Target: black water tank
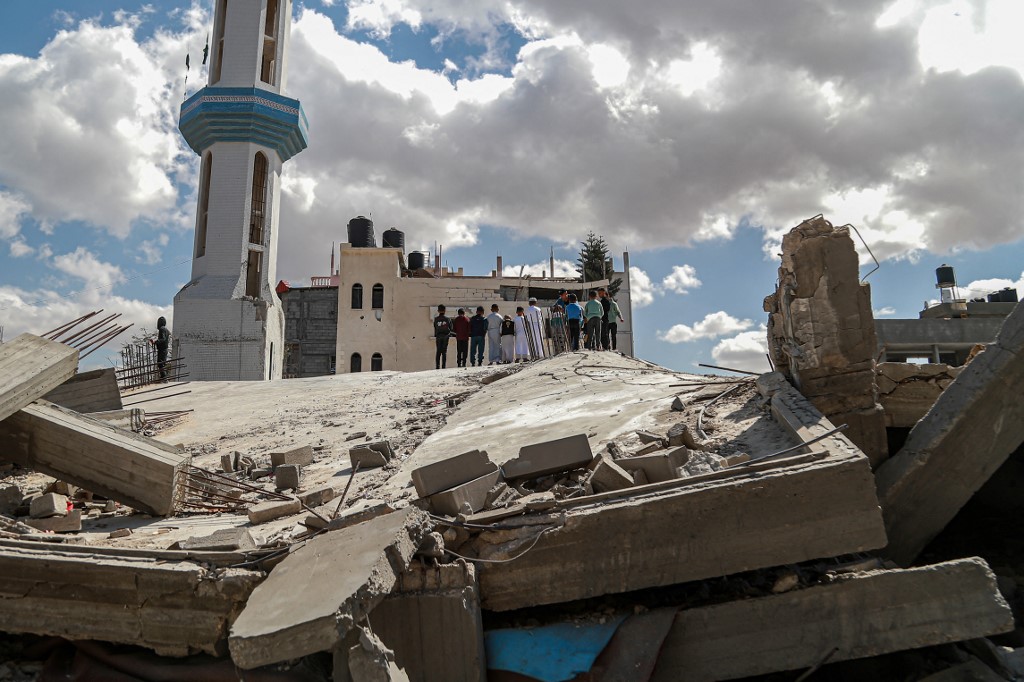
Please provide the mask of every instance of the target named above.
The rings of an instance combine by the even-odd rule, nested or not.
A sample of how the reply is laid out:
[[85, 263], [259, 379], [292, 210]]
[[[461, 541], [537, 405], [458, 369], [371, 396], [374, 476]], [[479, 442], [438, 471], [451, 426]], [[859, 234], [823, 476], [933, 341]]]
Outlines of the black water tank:
[[1006, 287], [999, 292], [1000, 296], [999, 300], [1002, 302], [1011, 303], [1018, 303], [1018, 294], [1016, 289], [1011, 287]]
[[1001, 292], [997, 292], [989, 293], [987, 296], [987, 301], [991, 303], [996, 302], [1001, 302], [1002, 298]]
[[410, 270], [415, 270], [424, 269], [426, 262], [426, 253], [415, 251], [408, 254], [408, 266]]
[[944, 264], [936, 269], [936, 278], [938, 286], [952, 286], [956, 285], [954, 268], [945, 264]]
[[347, 227], [349, 243], [354, 247], [365, 248], [374, 248], [376, 245], [372, 221], [364, 216], [357, 216], [349, 221]]
[[404, 233], [396, 228], [390, 228], [383, 233], [382, 238], [382, 247], [387, 248], [398, 248], [404, 250], [405, 246]]

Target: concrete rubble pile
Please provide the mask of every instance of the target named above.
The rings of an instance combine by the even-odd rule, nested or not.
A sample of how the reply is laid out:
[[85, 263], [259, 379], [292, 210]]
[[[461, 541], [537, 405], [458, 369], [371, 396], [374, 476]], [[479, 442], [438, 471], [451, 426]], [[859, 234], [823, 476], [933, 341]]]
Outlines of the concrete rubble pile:
[[[1014, 589], [1015, 576], [970, 553], [939, 556], [927, 548], [1001, 465], [1016, 458], [1024, 438], [1024, 406], [1004, 398], [1024, 374], [1024, 310], [1009, 315], [996, 342], [962, 368], [876, 363], [869, 291], [857, 278], [857, 259], [849, 233], [817, 216], [786, 235], [778, 290], [767, 299], [771, 356], [777, 371], [738, 379], [689, 375], [610, 353], [568, 353], [511, 372], [484, 368], [466, 373], [461, 392], [433, 398], [404, 397], [391, 432], [352, 417], [345, 433], [334, 431], [337, 417], [283, 445], [267, 428], [265, 449], [232, 450], [231, 441], [191, 447], [202, 469], [178, 448], [94, 426], [88, 417], [38, 400], [71, 375], [38, 367], [32, 377], [0, 385], [0, 458], [61, 478], [30, 496], [12, 483], [0, 487], [0, 585], [0, 631], [134, 644], [168, 657], [203, 653], [230, 662], [242, 680], [251, 671], [332, 680], [721, 680], [806, 671], [820, 679], [887, 679], [901, 665], [901, 679], [1020, 679], [1024, 672], [1024, 631], [1014, 624], [1024, 602]], [[36, 522], [67, 517], [69, 504], [93, 525], [89, 506], [75, 500], [77, 486], [167, 519], [142, 522], [97, 544], [75, 544], [75, 533], [43, 533]], [[65, 439], [87, 438], [109, 469], [137, 467], [155, 478], [178, 455], [174, 485], [183, 488], [164, 508], [120, 487], [115, 474], [89, 473], [44, 436], [56, 428]], [[143, 533], [165, 531], [163, 547], [136, 546]], [[903, 444], [892, 439], [886, 427], [910, 430]]]

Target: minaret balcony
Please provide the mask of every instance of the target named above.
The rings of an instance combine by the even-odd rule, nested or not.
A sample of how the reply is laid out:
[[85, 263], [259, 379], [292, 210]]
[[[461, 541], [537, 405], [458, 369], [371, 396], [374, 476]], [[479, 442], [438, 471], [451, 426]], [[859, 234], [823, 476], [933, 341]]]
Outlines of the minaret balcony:
[[258, 88], [205, 87], [184, 102], [180, 110], [179, 129], [189, 146], [199, 155], [217, 142], [251, 142], [275, 150], [283, 163], [308, 147], [308, 123], [299, 101]]

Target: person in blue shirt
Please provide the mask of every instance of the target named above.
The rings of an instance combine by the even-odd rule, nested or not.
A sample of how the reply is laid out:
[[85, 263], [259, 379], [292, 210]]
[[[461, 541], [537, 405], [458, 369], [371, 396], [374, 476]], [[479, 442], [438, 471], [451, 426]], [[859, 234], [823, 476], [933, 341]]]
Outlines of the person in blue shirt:
[[470, 343], [469, 358], [472, 366], [483, 366], [484, 342], [488, 332], [488, 320], [484, 315], [484, 309], [481, 305], [476, 308], [476, 314], [470, 320]]
[[566, 316], [568, 324], [569, 335], [571, 347], [573, 351], [579, 350], [579, 342], [583, 312], [582, 307], [578, 304], [578, 300], [576, 294], [568, 294], [568, 302], [565, 307]]

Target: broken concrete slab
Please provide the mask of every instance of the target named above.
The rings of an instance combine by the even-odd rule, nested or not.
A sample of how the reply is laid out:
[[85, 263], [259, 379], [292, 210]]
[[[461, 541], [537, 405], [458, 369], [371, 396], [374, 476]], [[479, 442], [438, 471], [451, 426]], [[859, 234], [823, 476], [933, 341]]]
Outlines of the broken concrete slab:
[[290, 500], [272, 500], [256, 504], [249, 507], [247, 513], [250, 523], [255, 525], [279, 518], [299, 513], [302, 508], [301, 500], [295, 499]]
[[183, 483], [190, 456], [180, 448], [118, 428], [44, 401], [36, 401], [0, 423], [0, 449], [5, 457], [24, 466], [69, 482], [142, 511], [161, 516], [171, 514], [184, 494]]
[[386, 466], [389, 460], [386, 456], [377, 450], [362, 446], [358, 446], [350, 449], [349, 453], [351, 466], [354, 468], [357, 466], [361, 469], [377, 468]]
[[282, 452], [271, 452], [270, 454], [272, 467], [276, 468], [282, 465], [291, 465], [308, 466], [314, 463], [314, 452], [312, 446], [307, 446], [309, 445]]
[[336, 496], [336, 491], [332, 486], [326, 485], [296, 495], [306, 506], [313, 508], [320, 506], [328, 502]]
[[384, 645], [376, 635], [365, 628], [357, 627], [359, 635], [357, 643], [348, 648], [347, 656], [349, 677], [354, 682], [409, 682], [407, 675], [394, 661], [394, 653]]
[[82, 526], [82, 510], [75, 509], [63, 515], [58, 515], [41, 518], [34, 518], [26, 519], [25, 523], [33, 528], [46, 532], [62, 533], [67, 532], [77, 532], [81, 530]]
[[74, 375], [78, 364], [78, 351], [66, 345], [29, 334], [23, 334], [0, 346], [0, 422], [56, 387]]
[[6, 543], [0, 549], [0, 631], [62, 637], [73, 640], [98, 640], [143, 646], [167, 656], [183, 656], [198, 652], [223, 655], [228, 626], [262, 577], [260, 572], [237, 569], [211, 569], [190, 561], [129, 555], [98, 554], [98, 548], [53, 546], [38, 549], [21, 544], [13, 547]]
[[578, 434], [550, 441], [528, 445], [521, 448], [518, 457], [505, 463], [502, 467], [503, 476], [509, 480], [530, 478], [585, 467], [593, 460], [593, 454], [586, 434]]
[[492, 471], [478, 478], [432, 495], [428, 499], [431, 508], [437, 513], [455, 516], [465, 511], [467, 505], [471, 513], [479, 512], [485, 506], [488, 494], [492, 487], [500, 480], [501, 471], [497, 465], [491, 463]]
[[410, 560], [430, 529], [428, 517], [420, 510], [410, 507], [345, 529], [319, 535], [288, 555], [252, 593], [245, 608], [232, 626], [229, 643], [232, 660], [241, 668], [249, 669], [333, 649], [351, 629], [391, 592], [399, 575], [408, 569]]
[[67, 508], [68, 498], [64, 495], [53, 493], [48, 493], [36, 497], [31, 500], [29, 513], [32, 518], [39, 519], [55, 516], [63, 516], [67, 514]]
[[476, 572], [472, 564], [460, 562], [435, 566], [416, 564], [400, 577], [394, 591], [375, 608], [371, 617], [374, 629], [384, 644], [394, 652], [395, 661], [405, 672], [412, 682], [429, 682], [433, 680], [444, 680], [448, 682], [482, 682], [486, 677], [486, 658], [484, 650], [482, 621]]
[[945, 389], [959, 374], [962, 368], [941, 364], [922, 364], [886, 362], [876, 365], [879, 399], [885, 411], [886, 425], [890, 427], [912, 427], [925, 415]]
[[233, 551], [254, 549], [256, 544], [249, 529], [240, 527], [236, 528], [227, 528], [218, 530], [207, 536], [193, 537], [181, 542], [180, 549], [187, 551]]
[[679, 468], [689, 461], [689, 450], [683, 446], [669, 451], [665, 451], [617, 460], [617, 464], [624, 470], [628, 472], [643, 471], [647, 481], [653, 483], [667, 481], [679, 477]]
[[670, 428], [667, 435], [668, 439], [668, 445], [676, 447], [684, 446], [692, 450], [697, 450], [704, 449], [697, 442], [690, 431], [688, 425], [683, 422], [679, 422]]
[[780, 671], [804, 669], [816, 664], [833, 649], [838, 649], [830, 661], [853, 659], [996, 634], [1013, 629], [1013, 617], [1005, 600], [997, 593], [995, 577], [982, 559], [971, 558], [905, 570], [877, 571], [838, 577], [835, 582], [776, 595], [681, 610], [664, 644], [652, 679], [657, 681], [685, 679], [697, 681], [734, 679]]
[[885, 517], [889, 543], [885, 554], [901, 565], [909, 564], [931, 539], [939, 533], [973, 495], [1024, 440], [1024, 401], [1017, 399], [1024, 379], [1024, 306], [1018, 305], [1004, 321], [996, 340], [970, 362], [911, 431], [902, 449], [877, 471], [878, 493]]
[[302, 472], [301, 466], [294, 464], [283, 464], [275, 467], [275, 484], [278, 491], [289, 490], [294, 490], [300, 487]]
[[657, 434], [647, 431], [640, 430], [642, 431], [637, 431], [637, 435], [639, 438], [641, 443], [644, 444], [657, 443], [663, 447], [664, 447], [665, 438]]
[[18, 485], [10, 483], [8, 484], [0, 484], [0, 514], [10, 514], [20, 506], [24, 496]]
[[221, 470], [225, 473], [230, 473], [234, 472], [234, 459], [231, 453], [221, 455]]
[[85, 372], [80, 372], [43, 396], [45, 400], [80, 413], [105, 412], [122, 410], [123, 406], [115, 370], [113, 367]]
[[632, 476], [609, 456], [603, 454], [596, 457], [589, 466], [592, 472], [589, 481], [595, 493], [600, 493], [624, 489], [633, 486], [634, 482]]
[[413, 483], [420, 498], [424, 498], [439, 492], [487, 475], [493, 470], [486, 451], [472, 450], [444, 460], [414, 469], [411, 473]]
[[[864, 455], [851, 446], [831, 450], [832, 438], [821, 442], [829, 454], [821, 458], [801, 457], [786, 466], [753, 472], [747, 466], [715, 474], [723, 478], [701, 479], [688, 486], [683, 478], [678, 486], [630, 500], [629, 495], [567, 510], [564, 527], [543, 534], [526, 554], [509, 563], [484, 565], [480, 574], [483, 606], [491, 610], [507, 610], [714, 577], [755, 569], [880, 548], [886, 541], [870, 468]], [[629, 542], [609, 542], [609, 538], [628, 530]], [[573, 502], [587, 503], [587, 497]]]

